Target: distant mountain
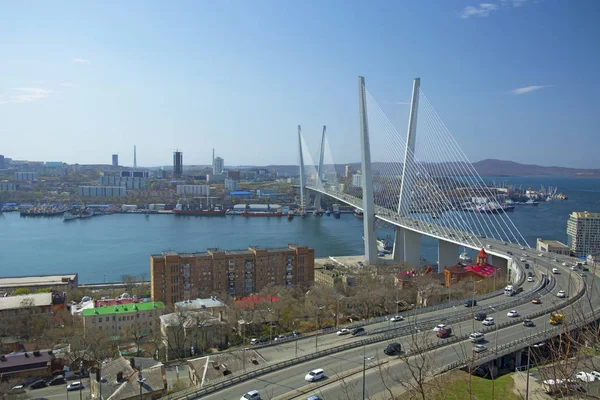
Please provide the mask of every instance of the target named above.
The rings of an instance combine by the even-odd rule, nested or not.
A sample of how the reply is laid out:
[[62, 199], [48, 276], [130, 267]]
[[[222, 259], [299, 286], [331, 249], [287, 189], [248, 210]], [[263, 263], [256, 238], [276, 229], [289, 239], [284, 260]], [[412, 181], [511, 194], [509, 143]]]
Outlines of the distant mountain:
[[[577, 177], [600, 177], [600, 169], [582, 169], [554, 166], [549, 167], [530, 164], [522, 164], [510, 161], [491, 159], [487, 159], [473, 163], [474, 168], [482, 176], [554, 176]], [[391, 163], [373, 162], [373, 173], [385, 173], [401, 171], [401, 163]], [[262, 168], [281, 173], [286, 173], [290, 175], [298, 175], [298, 166], [292, 165], [269, 165]], [[445, 165], [445, 169], [450, 170], [454, 170], [456, 174], [461, 174], [460, 170], [465, 170], [457, 164], [452, 165]], [[345, 164], [336, 164], [335, 169], [339, 176], [344, 174]], [[360, 170], [361, 167], [360, 163], [348, 163], [354, 171]], [[432, 164], [424, 164], [430, 168]]]
[[555, 176], [578, 177], [600, 177], [600, 169], [582, 169], [554, 166], [549, 167], [530, 164], [522, 164], [510, 161], [491, 159], [487, 159], [473, 163], [473, 165], [479, 174], [483, 176]]

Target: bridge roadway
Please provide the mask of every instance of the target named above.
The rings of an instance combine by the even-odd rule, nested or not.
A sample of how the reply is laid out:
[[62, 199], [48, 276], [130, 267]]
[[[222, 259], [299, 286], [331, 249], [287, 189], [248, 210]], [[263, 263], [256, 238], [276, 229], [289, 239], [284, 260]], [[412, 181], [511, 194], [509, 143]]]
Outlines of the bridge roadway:
[[[227, 388], [204, 397], [208, 399], [234, 399], [251, 390], [259, 390], [263, 398], [270, 399], [285, 395], [300, 388], [307, 389], [318, 384], [307, 384], [302, 377], [309, 371], [316, 368], [323, 368], [331, 384], [302, 395], [296, 398], [305, 398], [312, 394], [322, 393], [325, 399], [338, 398], [342, 392], [351, 391], [350, 397], [344, 398], [361, 398], [362, 385], [346, 384], [361, 380], [360, 374], [345, 379], [344, 390], [334, 378], [339, 374], [349, 371], [362, 365], [363, 350], [367, 357], [392, 360], [389, 366], [392, 376], [401, 376], [407, 373], [405, 362], [384, 355], [383, 350], [389, 342], [400, 342], [406, 350], [415, 339], [409, 335], [394, 339], [344, 351], [279, 370]], [[554, 262], [547, 257], [539, 257], [535, 255], [537, 272], [557, 267], [562, 272], [556, 276], [556, 287], [548, 294], [542, 297], [543, 305], [534, 305], [529, 302], [514, 308], [524, 317], [541, 310], [548, 313], [556, 308], [557, 303], [562, 301], [554, 296], [558, 290], [563, 289], [573, 296], [583, 284], [582, 279], [567, 268], [560, 266], [559, 262]], [[549, 316], [545, 315], [534, 319], [535, 326], [530, 328], [525, 327], [520, 323], [486, 333], [486, 344], [491, 352], [493, 348], [545, 330]], [[434, 350], [436, 368], [470, 356], [472, 344], [467, 341], [462, 341], [451, 345]], [[585, 296], [564, 311], [568, 321], [576, 314], [600, 308], [600, 298], [594, 294], [590, 303]], [[451, 324], [455, 335], [467, 334], [483, 328], [481, 322], [470, 319], [466, 321]], [[377, 394], [385, 390], [378, 372], [369, 369], [367, 384], [367, 394]], [[506, 316], [507, 310], [490, 309], [488, 305], [486, 313], [496, 318], [496, 325], [512, 319]], [[431, 330], [431, 326], [422, 326], [422, 332], [415, 336], [423, 341], [437, 339]], [[588, 272], [587, 284], [595, 286], [588, 293], [596, 293], [600, 288], [598, 280], [592, 278]], [[293, 349], [288, 347], [279, 357], [294, 358]], [[357, 340], [344, 337], [330, 337], [332, 341]], [[389, 386], [399, 386], [389, 377], [385, 379]], [[402, 324], [415, 324], [410, 316]], [[531, 263], [532, 249], [527, 249]], [[487, 308], [479, 305], [474, 311], [478, 308]], [[510, 297], [505, 301], [513, 301]], [[450, 313], [447, 318], [453, 318]]]

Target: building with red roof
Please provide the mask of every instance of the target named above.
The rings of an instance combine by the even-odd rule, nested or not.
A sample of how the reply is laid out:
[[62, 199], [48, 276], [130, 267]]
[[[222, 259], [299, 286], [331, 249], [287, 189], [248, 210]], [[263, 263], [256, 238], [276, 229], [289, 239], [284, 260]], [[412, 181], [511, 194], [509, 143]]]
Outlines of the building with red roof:
[[247, 296], [235, 301], [236, 308], [244, 310], [249, 310], [254, 309], [256, 305], [262, 302], [269, 302], [271, 303], [279, 301], [279, 298], [277, 296], [263, 295], [262, 296], [256, 295], [251, 296]]
[[489, 264], [489, 257], [483, 248], [477, 255], [475, 264], [466, 266], [464, 267], [460, 265], [455, 265], [448, 268], [444, 267], [445, 286], [449, 287], [463, 280], [468, 280], [479, 281], [494, 277], [500, 269]]

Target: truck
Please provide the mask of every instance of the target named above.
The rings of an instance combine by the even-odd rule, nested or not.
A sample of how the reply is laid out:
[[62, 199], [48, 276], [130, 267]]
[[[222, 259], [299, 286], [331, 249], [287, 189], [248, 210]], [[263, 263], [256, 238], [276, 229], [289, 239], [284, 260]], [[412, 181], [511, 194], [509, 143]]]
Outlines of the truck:
[[556, 313], [556, 312], [550, 315], [549, 323], [553, 325], [558, 325], [563, 323], [564, 321], [564, 315], [560, 313]]

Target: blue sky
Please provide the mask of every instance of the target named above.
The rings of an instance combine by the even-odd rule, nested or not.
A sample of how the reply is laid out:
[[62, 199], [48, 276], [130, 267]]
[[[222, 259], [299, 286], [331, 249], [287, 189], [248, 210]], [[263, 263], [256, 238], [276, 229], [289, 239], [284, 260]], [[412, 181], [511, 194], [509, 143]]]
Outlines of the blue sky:
[[138, 166], [170, 165], [174, 148], [184, 151], [184, 164], [209, 164], [213, 146], [228, 165], [296, 164], [296, 126], [301, 123], [307, 143], [316, 150], [322, 125], [326, 124], [336, 163], [360, 161], [356, 76], [364, 75], [370, 92], [400, 132], [404, 135], [413, 77], [421, 77], [424, 92], [471, 161], [494, 158], [546, 165], [598, 168], [600, 89], [600, 29], [596, 19], [600, 11], [600, 2], [555, 0], [413, 1], [278, 1], [167, 1], [2, 2], [0, 26], [0, 154], [16, 159], [55, 160], [71, 163], [109, 163], [111, 153], [119, 153], [122, 165], [132, 165], [133, 145], [137, 144]]

